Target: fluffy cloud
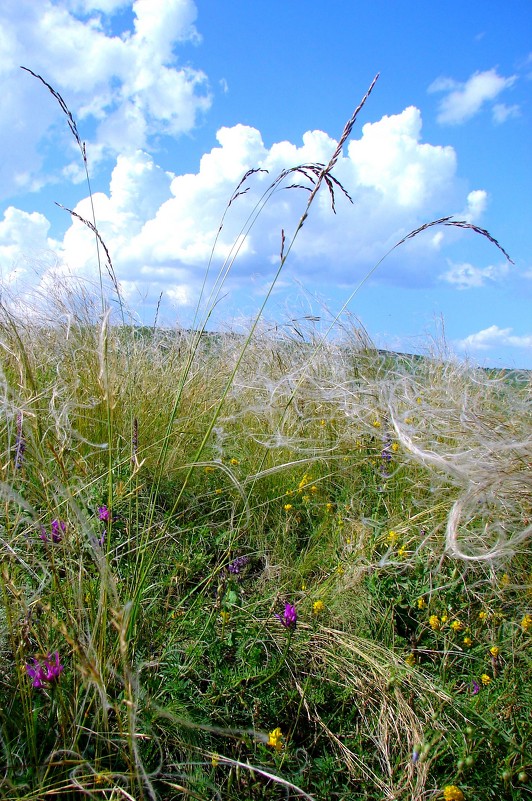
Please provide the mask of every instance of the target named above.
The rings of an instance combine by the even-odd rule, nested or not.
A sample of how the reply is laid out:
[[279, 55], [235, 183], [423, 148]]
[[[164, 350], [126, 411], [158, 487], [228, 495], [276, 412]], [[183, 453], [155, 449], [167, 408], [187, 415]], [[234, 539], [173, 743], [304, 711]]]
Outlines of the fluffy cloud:
[[[244, 124], [218, 130], [216, 147], [202, 157], [196, 173], [174, 175], [159, 168], [153, 157], [141, 150], [118, 156], [107, 192], [97, 192], [93, 197], [99, 231], [109, 248], [124, 293], [133, 306], [140, 301], [153, 304], [160, 294], [177, 305], [192, 304], [198, 295], [212, 253], [212, 277], [232, 265], [225, 288], [246, 288], [249, 296], [270, 280], [279, 262], [281, 230], [288, 236], [294, 231], [307, 202], [308, 192], [288, 185], [309, 183], [301, 173], [292, 174], [272, 192], [266, 205], [262, 204], [279, 172], [299, 164], [329, 161], [337, 142], [323, 131], [306, 131], [299, 145], [284, 140], [266, 148], [259, 131]], [[419, 110], [410, 106], [401, 113], [365, 125], [359, 138], [352, 138], [335, 167], [335, 175], [353, 197], [353, 205], [336, 189], [336, 214], [332, 214], [330, 198], [324, 186], [294, 246], [289, 263], [293, 277], [306, 285], [326, 278], [337, 285], [352, 286], [407, 232], [453, 208], [466, 208], [466, 217], [478, 219], [485, 207], [487, 193], [476, 189], [464, 198], [456, 172], [455, 150], [422, 142], [422, 122]], [[401, 285], [432, 284], [437, 276], [427, 267], [447, 241], [448, 231], [435, 230], [410, 242], [401, 250], [401, 257], [379, 271], [378, 279]], [[95, 276], [94, 236], [87, 227], [74, 219], [58, 249], [63, 270], [79, 276]], [[456, 285], [469, 286], [494, 275], [456, 264], [444, 278]], [[261, 169], [249, 177], [228, 209], [228, 202], [244, 173], [251, 168]], [[91, 204], [87, 197], [74, 208], [79, 215], [91, 220]]]
[[454, 263], [448, 260], [449, 269], [440, 276], [442, 280], [453, 285], [460, 290], [476, 288], [484, 286], [488, 280], [494, 282], [500, 281], [506, 277], [508, 273], [508, 264], [505, 262], [498, 265], [491, 265], [484, 268], [479, 268], [467, 263]]
[[[19, 70], [20, 63], [40, 74], [64, 96], [75, 117], [85, 121], [84, 129], [94, 129], [91, 145], [92, 160], [147, 147], [153, 135], [186, 133], [196, 125], [198, 116], [210, 107], [207, 79], [203, 72], [177, 63], [175, 48], [178, 43], [200, 39], [194, 25], [196, 8], [192, 0], [136, 0], [132, 4], [108, 0], [83, 0], [68, 2], [57, 0], [4, 0], [0, 12], [0, 77], [7, 89], [0, 112], [0, 150], [11, 153], [9, 163], [2, 166], [2, 193], [7, 197], [19, 187], [29, 188], [43, 160], [41, 140], [43, 133], [59, 120], [61, 112], [37, 81]], [[119, 35], [106, 33], [106, 15], [111, 15], [125, 6], [131, 6], [133, 26]], [[80, 53], [83, 53], [83, 68], [80, 68]], [[74, 142], [67, 144], [74, 154]], [[38, 115], [39, 127], [33, 124]]]
[[460, 348], [467, 351], [479, 351], [488, 350], [494, 347], [505, 347], [532, 348], [532, 334], [519, 336], [512, 333], [513, 328], [499, 328], [496, 324], [489, 327], [469, 336], [457, 343]]
[[48, 238], [50, 223], [43, 215], [37, 212], [28, 213], [11, 206], [4, 212], [3, 220], [0, 221], [0, 274], [3, 283], [10, 285], [27, 274], [29, 266], [33, 271], [37, 264], [48, 267], [51, 258], [55, 263], [54, 249], [60, 244]]
[[[428, 91], [433, 93], [442, 92], [444, 96], [439, 104], [439, 109], [437, 118], [439, 123], [455, 125], [463, 123], [477, 114], [488, 103], [495, 100], [499, 94], [513, 85], [517, 79], [516, 75], [506, 78], [497, 74], [496, 68], [482, 72], [475, 72], [464, 84], [449, 78], [439, 78], [430, 85]], [[494, 120], [499, 123], [518, 112], [518, 106], [507, 107], [502, 104], [496, 104], [492, 110]]]

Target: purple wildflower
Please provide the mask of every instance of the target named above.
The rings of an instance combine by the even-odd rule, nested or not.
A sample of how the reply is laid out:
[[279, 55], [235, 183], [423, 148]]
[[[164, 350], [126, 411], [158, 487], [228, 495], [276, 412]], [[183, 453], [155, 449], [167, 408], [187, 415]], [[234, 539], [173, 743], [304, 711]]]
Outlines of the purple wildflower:
[[65, 522], [54, 519], [51, 524], [51, 534], [52, 542], [57, 543], [61, 541], [62, 537], [66, 530], [66, 524]]
[[43, 657], [34, 657], [31, 663], [26, 664], [26, 672], [31, 679], [33, 687], [40, 689], [47, 683], [52, 684], [57, 680], [64, 668], [60, 663], [59, 654], [57, 650], [53, 658], [50, 653]]
[[99, 520], [107, 522], [111, 519], [110, 518], [111, 514], [110, 511], [106, 505], [99, 506], [97, 511]]
[[291, 604], [286, 602], [285, 609], [283, 615], [276, 614], [275, 616], [280, 622], [282, 626], [291, 631], [295, 630], [297, 623], [297, 613], [295, 607]]
[[475, 695], [479, 693], [480, 689], [480, 687], [478, 683], [474, 680], [472, 682], [472, 695]]
[[231, 574], [236, 575], [240, 573], [242, 569], [249, 561], [249, 557], [245, 556], [236, 557], [232, 562], [228, 564], [227, 569]]
[[392, 456], [391, 449], [392, 443], [390, 439], [385, 439], [383, 447], [381, 451], [381, 459], [385, 462], [389, 462], [392, 460]]
[[57, 519], [54, 519], [51, 524], [51, 532], [50, 537], [43, 525], [40, 529], [40, 537], [45, 543], [50, 541], [55, 544], [61, 542], [63, 535], [66, 530], [66, 523]]

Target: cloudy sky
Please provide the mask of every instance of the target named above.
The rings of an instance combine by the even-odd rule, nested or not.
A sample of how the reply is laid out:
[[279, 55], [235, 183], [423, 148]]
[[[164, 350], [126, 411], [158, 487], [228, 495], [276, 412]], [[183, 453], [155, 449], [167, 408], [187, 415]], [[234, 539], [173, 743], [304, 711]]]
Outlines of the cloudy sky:
[[[43, 295], [72, 275], [90, 290], [99, 284], [93, 233], [55, 204], [55, 200], [88, 220], [93, 218], [80, 150], [56, 98], [20, 65], [40, 75], [64, 98], [86, 147], [97, 227], [109, 250], [123, 298], [138, 320], [153, 323], [160, 297], [159, 321], [190, 325], [203, 287], [204, 303], [216, 304], [210, 325], [233, 325], [259, 308], [278, 269], [283, 230], [287, 248], [309, 196], [306, 178], [299, 172], [274, 185], [281, 171], [303, 164], [329, 161], [348, 119], [378, 72], [380, 76], [333, 171], [354, 202], [337, 190], [334, 214], [325, 188], [317, 197], [268, 301], [265, 317], [282, 322], [307, 315], [331, 316], [346, 306], [379, 346], [422, 352], [444, 337], [452, 351], [485, 365], [532, 368], [532, 170], [531, 166], [532, 8], [529, 0], [483, 0], [482, 13], [471, 3], [453, 6], [408, 0], [363, 2], [340, 0], [133, 0], [2, 0], [0, 7], [0, 272], [4, 293], [24, 304], [34, 290]], [[513, 264], [488, 240], [467, 230], [434, 226], [379, 260], [411, 230], [447, 214], [489, 230], [511, 256]], [[254, 170], [236, 194], [236, 188], [247, 170]]]

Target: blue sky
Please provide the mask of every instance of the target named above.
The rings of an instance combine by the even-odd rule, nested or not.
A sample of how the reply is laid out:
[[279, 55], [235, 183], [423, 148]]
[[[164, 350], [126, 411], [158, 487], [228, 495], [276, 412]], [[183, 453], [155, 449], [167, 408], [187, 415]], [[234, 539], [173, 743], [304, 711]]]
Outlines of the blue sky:
[[[0, 9], [0, 76], [3, 100], [0, 114], [0, 269], [4, 289], [23, 310], [74, 278], [89, 289], [98, 284], [95, 251], [91, 232], [53, 204], [55, 200], [89, 218], [90, 210], [79, 152], [57, 103], [40, 83], [19, 68], [22, 64], [44, 77], [65, 99], [86, 142], [99, 229], [109, 249], [124, 298], [139, 321], [152, 322], [161, 292], [160, 320], [185, 324], [191, 321], [223, 213], [239, 179], [250, 167], [269, 171], [251, 176], [247, 192], [232, 203], [215, 246], [210, 276], [217, 275], [260, 196], [281, 171], [305, 162], [328, 162], [346, 122], [377, 72], [381, 75], [344, 148], [334, 172], [354, 200], [352, 205], [337, 193], [335, 216], [325, 194], [314, 204], [266, 308], [266, 318], [282, 322], [310, 314], [331, 318], [351, 296], [348, 309], [379, 346], [422, 353], [440, 347], [443, 334], [449, 351], [484, 365], [532, 368], [532, 170], [531, 166], [532, 10], [529, 0], [448, 6], [409, 0], [362, 2], [307, 0], [134, 0], [3, 0]], [[213, 320], [233, 327], [258, 308], [278, 266], [282, 229], [290, 239], [309, 195], [303, 190], [276, 191], [245, 239], [225, 279]], [[467, 231], [434, 227], [395, 251], [354, 291], [391, 247], [411, 230], [447, 214], [487, 229], [508, 250], [514, 264], [485, 239]]]

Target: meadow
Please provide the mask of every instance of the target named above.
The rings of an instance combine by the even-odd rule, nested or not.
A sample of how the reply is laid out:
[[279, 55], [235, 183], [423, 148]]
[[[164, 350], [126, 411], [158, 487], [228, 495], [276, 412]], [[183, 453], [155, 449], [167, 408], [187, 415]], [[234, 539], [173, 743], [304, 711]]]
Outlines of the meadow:
[[[111, 261], [94, 222], [101, 289], [92, 294], [83, 284], [61, 286], [27, 313], [4, 296], [0, 308], [2, 419], [0, 431], [2, 509], [0, 515], [0, 797], [10, 801], [36, 801], [49, 798], [228, 800], [329, 799], [480, 801], [531, 798], [532, 612], [530, 537], [532, 530], [531, 374], [482, 370], [453, 358], [442, 347], [421, 357], [378, 352], [363, 328], [344, 311], [325, 325], [309, 318], [268, 324], [263, 308], [245, 331], [206, 332], [213, 295], [192, 329], [137, 326], [126, 315]], [[279, 275], [319, 191], [343, 192], [332, 176], [335, 154], [328, 165], [300, 165], [277, 180], [309, 179], [309, 201], [297, 229], [281, 248]], [[499, 244], [485, 231], [445, 217], [428, 225], [456, 224]], [[337, 154], [350, 133], [365, 98], [345, 128]], [[86, 159], [74, 120], [65, 105], [68, 122]]]

